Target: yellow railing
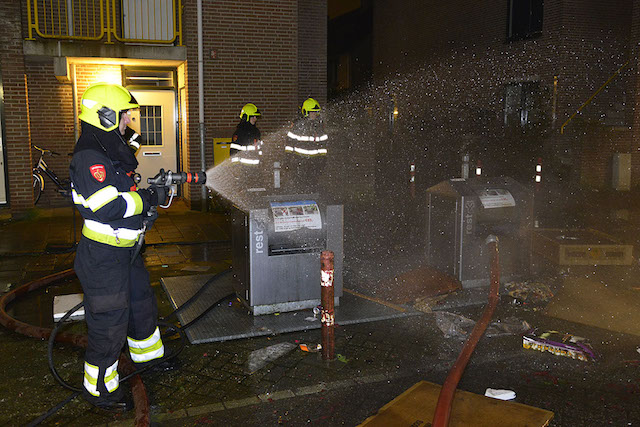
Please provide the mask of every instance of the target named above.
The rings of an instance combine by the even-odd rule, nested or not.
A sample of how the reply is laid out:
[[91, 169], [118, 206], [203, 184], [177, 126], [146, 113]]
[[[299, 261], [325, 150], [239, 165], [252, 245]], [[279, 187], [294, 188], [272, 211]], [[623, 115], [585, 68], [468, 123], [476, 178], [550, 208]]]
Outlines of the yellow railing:
[[574, 118], [577, 115], [588, 105], [592, 102], [595, 97], [604, 89], [605, 89], [610, 82], [619, 75], [622, 70], [631, 62], [629, 60], [623, 64], [614, 74], [610, 76], [608, 80], [585, 101], [560, 127], [560, 133], [564, 135], [564, 129]]
[[115, 40], [122, 42], [175, 44], [182, 46], [182, 9], [181, 0], [26, 0], [28, 19], [28, 40], [35, 40], [35, 36], [61, 40], [102, 40], [109, 45]]

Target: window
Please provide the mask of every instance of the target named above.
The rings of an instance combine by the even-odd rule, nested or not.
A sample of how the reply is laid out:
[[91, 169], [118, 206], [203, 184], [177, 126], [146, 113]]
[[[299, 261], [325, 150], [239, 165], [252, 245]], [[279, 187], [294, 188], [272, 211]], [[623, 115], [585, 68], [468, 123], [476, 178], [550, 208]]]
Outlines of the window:
[[509, 9], [508, 10], [509, 15], [507, 40], [518, 40], [530, 38], [538, 36], [542, 33], [543, 11], [543, 0], [508, 0]]
[[540, 109], [539, 102], [540, 83], [536, 81], [530, 81], [526, 82], [520, 82], [509, 84], [505, 87], [504, 104], [504, 125], [509, 127], [516, 126], [525, 128], [537, 123], [540, 119], [539, 114]]
[[162, 138], [162, 106], [140, 106], [140, 125], [142, 141], [142, 145], [153, 146], [158, 146], [163, 145]]
[[129, 88], [134, 87], [148, 88], [149, 86], [157, 88], [171, 88], [175, 87], [175, 81], [174, 70], [161, 68], [157, 69], [153, 68], [149, 68], [141, 69], [129, 67], [124, 67], [124, 75], [125, 87]]

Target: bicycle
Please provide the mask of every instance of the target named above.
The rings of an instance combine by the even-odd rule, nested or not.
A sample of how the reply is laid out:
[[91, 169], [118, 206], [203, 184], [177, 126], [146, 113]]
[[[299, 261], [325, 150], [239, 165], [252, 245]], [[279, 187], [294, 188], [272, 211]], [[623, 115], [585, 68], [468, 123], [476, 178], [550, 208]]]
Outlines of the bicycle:
[[45, 183], [44, 176], [48, 176], [58, 188], [57, 191], [65, 197], [71, 197], [70, 179], [60, 180], [53, 170], [49, 168], [44, 158], [46, 154], [53, 156], [59, 156], [59, 153], [46, 149], [44, 149], [32, 144], [32, 147], [40, 152], [40, 157], [36, 165], [32, 170], [33, 182], [34, 205], [38, 203], [45, 187]]

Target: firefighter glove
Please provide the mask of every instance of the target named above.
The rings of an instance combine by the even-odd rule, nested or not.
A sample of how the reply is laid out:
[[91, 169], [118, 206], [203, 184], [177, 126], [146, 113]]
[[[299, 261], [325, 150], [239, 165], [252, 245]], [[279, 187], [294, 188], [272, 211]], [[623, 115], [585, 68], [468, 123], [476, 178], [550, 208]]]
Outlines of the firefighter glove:
[[167, 193], [165, 187], [152, 185], [146, 189], [139, 189], [138, 192], [143, 200], [145, 205], [145, 212], [152, 206], [159, 206], [157, 205], [162, 204], [166, 201]]
[[148, 189], [151, 197], [150, 202], [152, 206], [156, 206], [160, 205], [165, 204], [167, 197], [167, 188], [163, 186], [151, 185]]

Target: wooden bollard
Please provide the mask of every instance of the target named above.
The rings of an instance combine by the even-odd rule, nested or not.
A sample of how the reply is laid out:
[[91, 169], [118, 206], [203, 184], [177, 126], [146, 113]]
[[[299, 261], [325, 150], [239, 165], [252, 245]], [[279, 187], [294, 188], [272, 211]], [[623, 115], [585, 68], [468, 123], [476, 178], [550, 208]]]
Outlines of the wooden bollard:
[[335, 337], [334, 336], [334, 289], [333, 285], [334, 273], [334, 255], [332, 251], [323, 251], [321, 254], [321, 303], [322, 307], [321, 314], [321, 322], [322, 356], [322, 360], [332, 360], [334, 356]]

